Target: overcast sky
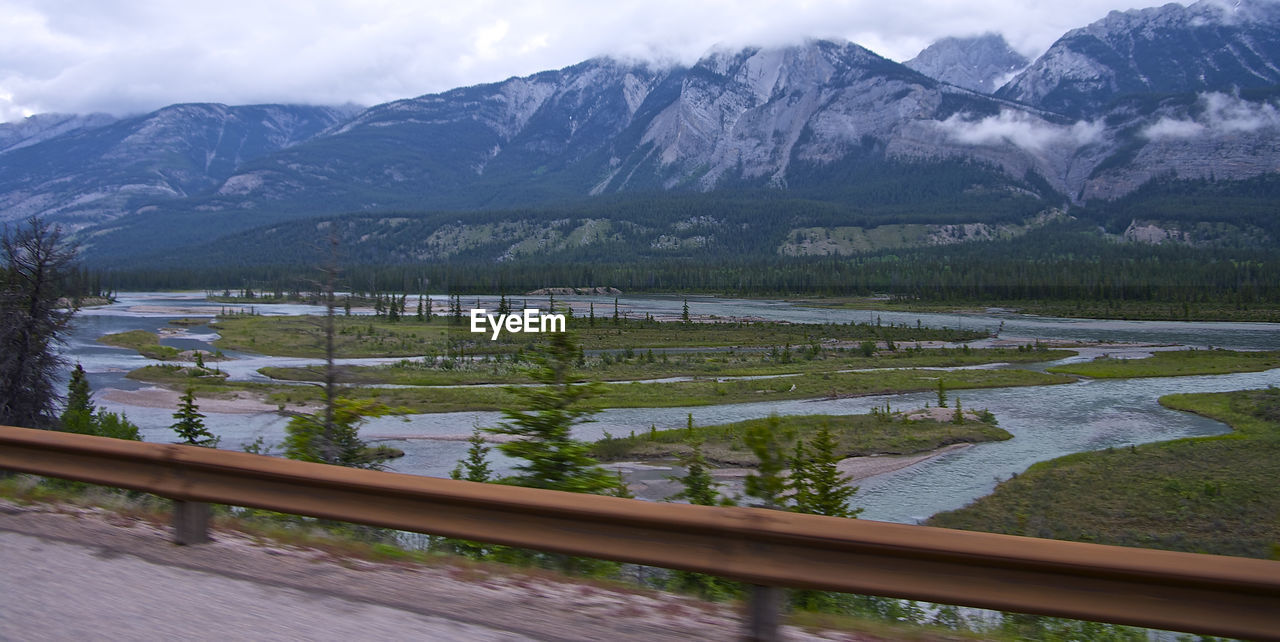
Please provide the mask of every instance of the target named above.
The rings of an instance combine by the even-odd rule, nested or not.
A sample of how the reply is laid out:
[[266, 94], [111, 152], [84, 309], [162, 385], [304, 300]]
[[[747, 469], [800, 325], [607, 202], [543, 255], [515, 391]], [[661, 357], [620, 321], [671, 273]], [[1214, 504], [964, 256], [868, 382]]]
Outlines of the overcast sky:
[[137, 114], [177, 102], [355, 104], [368, 105], [567, 66], [600, 55], [691, 63], [712, 45], [783, 44], [809, 37], [842, 37], [903, 62], [939, 37], [997, 31], [1030, 58], [1042, 53], [1061, 33], [1103, 17], [1107, 12], [1163, 4], [1141, 0], [788, 0], [536, 0], [520, 2], [488, 0], [78, 0], [0, 0], [0, 121], [13, 121], [36, 112]]

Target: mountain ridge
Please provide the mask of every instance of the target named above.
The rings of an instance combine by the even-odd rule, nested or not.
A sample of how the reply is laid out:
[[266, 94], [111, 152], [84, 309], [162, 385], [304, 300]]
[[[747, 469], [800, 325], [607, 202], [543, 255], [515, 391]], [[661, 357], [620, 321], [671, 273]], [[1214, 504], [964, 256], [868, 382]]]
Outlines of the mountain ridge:
[[[1145, 75], [1147, 91], [1129, 92], [1130, 76], [1150, 67], [1149, 54], [1177, 47], [1185, 58], [1246, 42], [1259, 43], [1257, 69], [1280, 69], [1280, 4], [1254, 2], [1233, 13], [1204, 0], [1194, 4], [1116, 13], [1066, 35], [994, 94], [963, 87], [947, 64], [946, 50], [978, 52], [953, 63], [989, 82], [1017, 62], [1000, 36], [941, 41], [916, 58], [931, 76], [847, 41], [824, 39], [777, 47], [713, 48], [692, 65], [652, 65], [599, 57], [559, 69], [359, 108], [279, 105], [231, 106], [192, 102], [133, 117], [44, 117], [18, 127], [0, 126], [0, 218], [9, 221], [37, 213], [79, 231], [89, 256], [138, 256], [138, 239], [193, 244], [210, 234], [232, 234], [285, 221], [361, 212], [470, 212], [527, 208], [604, 209], [619, 199], [678, 207], [746, 197], [831, 204], [846, 217], [903, 217], [903, 224], [1004, 224], [1011, 217], [1030, 220], [1049, 212], [1117, 199], [1156, 179], [1239, 181], [1276, 172], [1280, 155], [1280, 93], [1275, 84], [1238, 88], [1239, 56], [1222, 58], [1222, 79], [1200, 64], [1206, 81], [1188, 84], [1186, 74]], [[1102, 63], [1120, 44], [1134, 43], [1137, 58]], [[673, 227], [632, 218], [627, 222], [676, 239]], [[1107, 69], [1090, 85], [1073, 74], [1099, 65]]]

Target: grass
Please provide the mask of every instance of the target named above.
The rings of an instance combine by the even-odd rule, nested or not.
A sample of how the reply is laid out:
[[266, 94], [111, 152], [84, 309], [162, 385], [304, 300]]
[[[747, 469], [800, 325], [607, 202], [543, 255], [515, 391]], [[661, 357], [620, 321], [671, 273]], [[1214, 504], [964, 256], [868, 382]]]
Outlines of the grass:
[[[908, 369], [857, 373], [831, 373], [772, 379], [719, 382], [712, 380], [665, 383], [616, 383], [603, 385], [601, 395], [592, 400], [600, 408], [621, 408], [673, 407], [870, 395], [936, 390], [940, 379], [947, 390], [1020, 386], [1037, 386], [1074, 382], [1072, 377], [1013, 369], [989, 370], [967, 370], [947, 372]], [[497, 410], [513, 406], [516, 399], [500, 387], [349, 388], [342, 394], [355, 398], [375, 398], [389, 405], [404, 407], [415, 413]], [[321, 392], [316, 386], [279, 386], [269, 398], [270, 403], [290, 405], [316, 404]]]
[[97, 340], [103, 344], [135, 350], [146, 357], [159, 360], [171, 360], [179, 357], [180, 351], [174, 347], [161, 345], [158, 334], [141, 330], [135, 330], [126, 332], [106, 335]]
[[[622, 320], [617, 324], [599, 317], [594, 323], [577, 317], [567, 322], [585, 351], [659, 348], [813, 346], [829, 340], [856, 342], [866, 340], [905, 342], [933, 340], [960, 341], [985, 337], [983, 332], [868, 324], [828, 325], [761, 322], [690, 323]], [[542, 334], [503, 334], [494, 342], [488, 335], [471, 333], [468, 326], [451, 326], [439, 318], [429, 323], [406, 320], [395, 323], [366, 316], [351, 317], [340, 316], [335, 319], [337, 357], [409, 357], [464, 354], [510, 354], [529, 349], [542, 342]], [[272, 317], [232, 315], [218, 318], [216, 326], [221, 337], [215, 344], [219, 347], [275, 356], [323, 357], [321, 317]]]
[[[790, 374], [817, 374], [849, 369], [901, 367], [953, 367], [1003, 362], [1012, 363], [1039, 362], [1064, 358], [1077, 353], [1067, 350], [1041, 350], [946, 348], [916, 350], [900, 346], [896, 351], [881, 350], [870, 358], [855, 350], [822, 349], [815, 353], [806, 348], [800, 351], [801, 356], [785, 358], [767, 351], [689, 352], [671, 355], [632, 351], [631, 358], [624, 351], [610, 355], [607, 361], [601, 357], [586, 358], [578, 370], [582, 377], [607, 381], [621, 381], [683, 376], [700, 377], [760, 376]], [[344, 367], [340, 369], [340, 381], [348, 384], [450, 385], [530, 382], [521, 365], [507, 361], [406, 360], [395, 364], [379, 366]], [[258, 371], [274, 379], [292, 381], [323, 381], [323, 366], [294, 368], [266, 367]]]
[[223, 381], [228, 376], [225, 372], [192, 366], [188, 367], [171, 364], [162, 364], [145, 366], [129, 372], [126, 377], [131, 379], [153, 383], [166, 384], [184, 387], [201, 383], [212, 384], [217, 384]]
[[760, 463], [743, 441], [743, 436], [753, 427], [777, 422], [775, 429], [783, 437], [778, 441], [790, 451], [798, 440], [809, 441], [823, 425], [829, 427], [837, 443], [835, 453], [841, 457], [881, 454], [910, 454], [929, 451], [955, 443], [975, 443], [1010, 439], [1013, 435], [994, 425], [994, 416], [987, 421], [967, 420], [961, 424], [923, 420], [907, 420], [900, 413], [876, 413], [860, 415], [812, 415], [773, 417], [719, 425], [647, 431], [621, 437], [608, 437], [592, 444], [592, 455], [604, 461], [663, 459], [673, 458], [690, 452], [689, 441], [700, 439], [704, 455], [710, 463], [728, 466], [754, 466]]
[[1162, 396], [1159, 403], [1171, 408], [1192, 412], [1228, 423], [1235, 431], [1218, 437], [1195, 438], [1076, 454], [1033, 465], [1026, 472], [999, 485], [994, 493], [964, 508], [934, 516], [929, 523], [936, 526], [1108, 544], [1261, 558], [1280, 559], [1280, 445], [1280, 389]]
[[1090, 362], [1069, 364], [1048, 368], [1049, 372], [1101, 378], [1168, 377], [1262, 371], [1280, 367], [1280, 351], [1257, 352], [1214, 349], [1216, 350], [1187, 350], [1154, 352], [1151, 357], [1139, 359], [1098, 358]]

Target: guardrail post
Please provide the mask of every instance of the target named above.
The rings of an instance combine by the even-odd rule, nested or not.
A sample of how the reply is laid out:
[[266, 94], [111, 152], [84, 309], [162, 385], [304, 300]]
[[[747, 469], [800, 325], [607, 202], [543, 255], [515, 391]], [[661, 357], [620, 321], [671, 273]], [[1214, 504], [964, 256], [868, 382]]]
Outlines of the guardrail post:
[[173, 514], [174, 542], [179, 545], [191, 545], [209, 542], [208, 527], [211, 512], [209, 503], [174, 500]]
[[747, 630], [745, 639], [752, 642], [775, 642], [781, 639], [779, 631], [779, 625], [783, 596], [783, 591], [780, 587], [771, 586], [751, 585], [747, 608]]

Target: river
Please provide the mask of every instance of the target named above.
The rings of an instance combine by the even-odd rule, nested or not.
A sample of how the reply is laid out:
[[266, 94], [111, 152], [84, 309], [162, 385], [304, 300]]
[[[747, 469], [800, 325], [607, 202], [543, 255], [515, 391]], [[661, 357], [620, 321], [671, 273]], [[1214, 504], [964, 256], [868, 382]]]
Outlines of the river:
[[[899, 471], [863, 480], [853, 504], [865, 508], [862, 518], [912, 523], [940, 511], [959, 507], [991, 491], [997, 482], [1040, 461], [1079, 451], [1226, 432], [1222, 423], [1160, 407], [1155, 399], [1168, 393], [1224, 391], [1280, 385], [1280, 369], [1258, 373], [1131, 380], [1087, 380], [1072, 384], [1043, 387], [953, 391], [967, 408], [990, 409], [1014, 439], [960, 449]], [[1001, 337], [1151, 343], [1255, 349], [1280, 349], [1280, 324], [1116, 321], [1049, 318], [1002, 313], [948, 314], [804, 308], [788, 302], [689, 297], [691, 314], [758, 318], [794, 322], [879, 322], [1001, 331]], [[104, 401], [100, 394], [109, 389], [133, 390], [147, 386], [127, 379], [124, 374], [151, 361], [129, 350], [101, 345], [95, 339], [105, 334], [140, 329], [156, 332], [174, 318], [216, 315], [225, 306], [204, 302], [202, 294], [130, 293], [121, 295], [115, 304], [78, 313], [66, 347], [67, 358], [84, 366], [102, 407], [127, 413], [149, 441], [171, 441], [172, 408], [157, 409]], [[896, 408], [920, 407], [936, 398], [932, 392], [888, 396], [653, 409], [606, 409], [576, 431], [582, 439], [684, 425], [689, 413], [701, 425], [777, 415], [864, 413], [887, 402]], [[375, 419], [361, 430], [368, 437], [466, 435], [476, 426], [493, 426], [500, 417], [494, 412], [458, 412]], [[386, 442], [407, 452], [390, 467], [397, 472], [444, 476], [464, 454], [466, 442], [428, 439], [397, 439]], [[228, 414], [206, 412], [206, 425], [223, 439], [223, 448], [237, 448], [261, 436], [268, 444], [282, 441], [285, 420], [274, 413]], [[218, 365], [240, 380], [265, 379], [255, 371], [262, 366], [311, 363], [315, 361], [227, 352], [233, 360]], [[678, 317], [685, 300], [681, 297], [619, 297], [620, 308], [627, 314]], [[194, 326], [182, 336], [162, 339], [162, 343], [184, 349], [205, 348], [216, 335], [205, 326]], [[261, 314], [317, 314], [322, 308], [302, 305], [266, 305], [255, 308]], [[612, 315], [613, 297], [571, 297], [576, 308], [594, 303], [597, 316]], [[494, 452], [495, 468], [508, 471], [511, 463]]]

